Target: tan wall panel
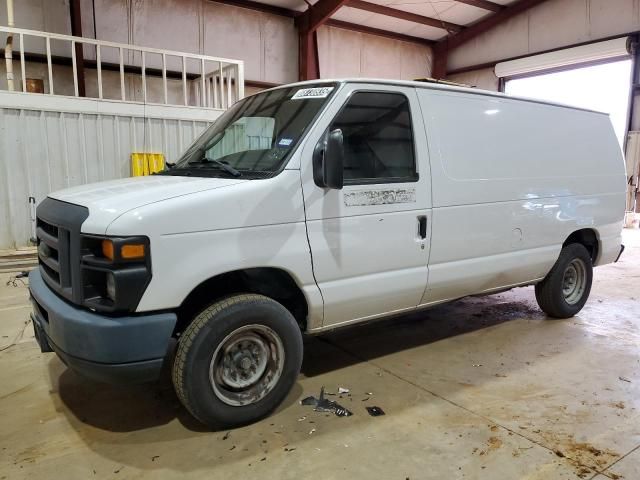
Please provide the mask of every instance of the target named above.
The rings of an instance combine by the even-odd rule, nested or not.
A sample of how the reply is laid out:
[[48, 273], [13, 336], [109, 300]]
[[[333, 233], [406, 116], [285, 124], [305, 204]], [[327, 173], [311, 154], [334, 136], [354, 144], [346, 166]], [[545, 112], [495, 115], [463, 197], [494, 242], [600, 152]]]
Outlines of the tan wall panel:
[[527, 36], [529, 44], [528, 50], [534, 52], [552, 49], [562, 45], [568, 45], [588, 41], [590, 37], [589, 32], [589, 21], [587, 8], [590, 0], [563, 0], [546, 2], [539, 8], [534, 8], [527, 14], [529, 31]]
[[229, 6], [213, 2], [206, 2], [204, 10], [205, 50], [204, 54], [245, 60], [245, 75], [247, 79], [266, 80], [263, 74], [263, 63], [261, 29], [261, 13], [254, 11]]
[[408, 42], [343, 29], [335, 27], [321, 27], [318, 31], [318, 37], [320, 68], [321, 77], [326, 78], [359, 77], [372, 77], [391, 78], [409, 80], [420, 77], [430, 76], [432, 52], [430, 47]]
[[287, 18], [271, 15], [262, 15], [262, 29], [261, 34], [263, 43], [264, 67], [264, 80], [275, 83], [285, 83], [296, 81], [298, 77], [298, 41], [296, 29], [292, 20]]
[[550, 0], [525, 12], [454, 50], [449, 57], [448, 70], [454, 70], [480, 64], [500, 61], [514, 57], [538, 53], [543, 51], [628, 33], [640, 30], [640, 2], [636, 0]]
[[361, 76], [362, 34], [355, 32], [343, 29], [328, 27], [322, 27], [317, 31], [319, 53], [320, 73], [323, 78], [337, 78], [353, 76]]
[[381, 37], [370, 36], [362, 44], [362, 51], [360, 76], [376, 78], [398, 78], [402, 76], [402, 66], [400, 49], [400, 42], [391, 40]]

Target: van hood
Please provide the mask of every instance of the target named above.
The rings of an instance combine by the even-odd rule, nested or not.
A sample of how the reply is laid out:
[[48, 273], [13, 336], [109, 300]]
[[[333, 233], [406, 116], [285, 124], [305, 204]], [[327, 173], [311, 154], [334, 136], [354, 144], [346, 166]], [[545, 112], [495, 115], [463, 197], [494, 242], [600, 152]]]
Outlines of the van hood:
[[82, 231], [86, 233], [104, 234], [109, 224], [125, 212], [147, 205], [177, 197], [214, 189], [226, 187], [248, 181], [238, 179], [168, 176], [153, 175], [155, 176], [136, 177], [96, 183], [73, 187], [51, 193], [49, 197], [65, 202], [87, 207], [89, 211], [89, 217], [83, 225]]

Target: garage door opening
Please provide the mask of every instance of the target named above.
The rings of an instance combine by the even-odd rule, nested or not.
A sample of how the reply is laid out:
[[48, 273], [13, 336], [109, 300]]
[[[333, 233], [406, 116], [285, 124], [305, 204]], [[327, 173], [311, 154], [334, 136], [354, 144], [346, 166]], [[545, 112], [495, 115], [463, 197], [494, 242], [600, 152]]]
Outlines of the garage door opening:
[[507, 80], [505, 86], [505, 94], [523, 96], [548, 101], [558, 102], [570, 105], [609, 113], [617, 136], [622, 147], [627, 125], [632, 64], [631, 59], [627, 59], [596, 65], [572, 69], [564, 71], [537, 75]]

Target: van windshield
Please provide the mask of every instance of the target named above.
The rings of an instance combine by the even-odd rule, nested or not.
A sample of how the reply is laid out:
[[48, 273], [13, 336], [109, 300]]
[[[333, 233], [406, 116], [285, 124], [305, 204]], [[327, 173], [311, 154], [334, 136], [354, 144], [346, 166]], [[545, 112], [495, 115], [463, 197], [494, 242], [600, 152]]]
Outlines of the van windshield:
[[336, 84], [326, 84], [280, 88], [251, 96], [236, 103], [211, 125], [187, 150], [173, 167], [160, 173], [167, 175], [219, 176], [229, 176], [247, 178], [265, 178], [271, 176], [279, 171], [322, 107], [336, 88]]

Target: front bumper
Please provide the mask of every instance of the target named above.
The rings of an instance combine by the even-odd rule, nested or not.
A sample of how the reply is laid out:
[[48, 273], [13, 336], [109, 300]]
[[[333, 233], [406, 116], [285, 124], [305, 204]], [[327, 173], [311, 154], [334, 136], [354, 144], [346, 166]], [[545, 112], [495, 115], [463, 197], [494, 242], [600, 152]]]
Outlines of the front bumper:
[[31, 271], [29, 278], [29, 285], [33, 308], [31, 316], [34, 326], [35, 334], [42, 351], [55, 351], [65, 364], [82, 375], [100, 381], [111, 383], [138, 383], [156, 380], [159, 376], [166, 355], [177, 318], [175, 313], [166, 313], [120, 316], [111, 316], [101, 315], [73, 305], [58, 297], [44, 282], [38, 269]]

